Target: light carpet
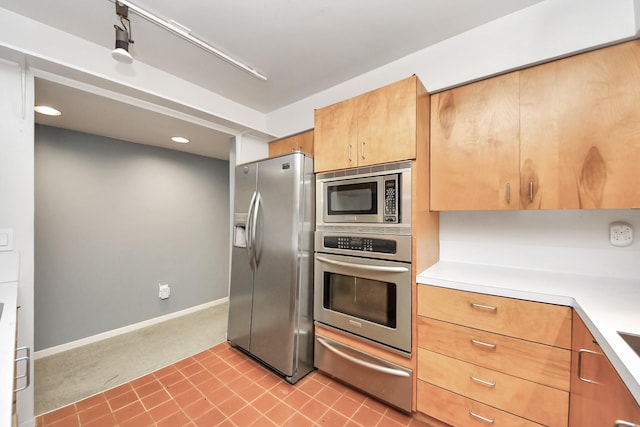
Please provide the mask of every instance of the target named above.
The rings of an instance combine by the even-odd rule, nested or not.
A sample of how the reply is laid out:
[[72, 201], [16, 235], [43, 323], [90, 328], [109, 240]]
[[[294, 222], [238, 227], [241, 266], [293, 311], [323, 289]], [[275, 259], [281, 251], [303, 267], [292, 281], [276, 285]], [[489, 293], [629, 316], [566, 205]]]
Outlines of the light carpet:
[[134, 331], [43, 358], [35, 361], [34, 389], [35, 397], [35, 414], [40, 415], [127, 382], [180, 360], [205, 350], [226, 340], [228, 304], [225, 303]]

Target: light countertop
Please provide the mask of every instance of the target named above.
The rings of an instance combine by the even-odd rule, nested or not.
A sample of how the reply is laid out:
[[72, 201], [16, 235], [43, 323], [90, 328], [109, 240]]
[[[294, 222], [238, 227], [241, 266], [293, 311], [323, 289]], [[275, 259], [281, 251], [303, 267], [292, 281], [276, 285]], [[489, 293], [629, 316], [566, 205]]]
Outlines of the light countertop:
[[0, 425], [7, 426], [11, 425], [13, 395], [16, 325], [16, 316], [18, 285], [17, 281], [18, 275], [19, 258], [17, 254], [13, 253], [0, 253], [0, 303], [4, 304], [0, 320]]
[[441, 261], [416, 276], [418, 284], [427, 284], [461, 290], [574, 307], [636, 400], [640, 404], [640, 358], [618, 334], [619, 331], [640, 335], [640, 280], [590, 276], [494, 266]]
[[2, 368], [0, 370], [0, 425], [11, 425], [14, 377], [15, 342], [16, 322], [17, 283], [0, 283], [0, 300], [4, 305], [0, 321], [0, 365]]

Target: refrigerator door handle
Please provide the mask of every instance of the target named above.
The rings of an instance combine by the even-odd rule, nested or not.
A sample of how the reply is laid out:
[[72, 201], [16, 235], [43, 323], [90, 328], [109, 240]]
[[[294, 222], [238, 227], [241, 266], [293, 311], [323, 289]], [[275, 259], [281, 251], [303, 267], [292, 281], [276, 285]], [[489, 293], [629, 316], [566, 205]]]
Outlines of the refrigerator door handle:
[[259, 209], [261, 202], [261, 195], [258, 191], [255, 198], [255, 202], [253, 207], [252, 218], [251, 220], [252, 224], [250, 232], [251, 236], [250, 238], [252, 243], [251, 245], [252, 257], [252, 268], [254, 271], [257, 270], [258, 264], [258, 249], [256, 245], [256, 240], [258, 217]]
[[254, 266], [253, 255], [254, 257], [253, 245], [252, 232], [253, 228], [252, 219], [253, 215], [252, 214], [255, 204], [257, 195], [257, 192], [254, 192], [251, 199], [247, 216], [246, 225], [246, 247], [247, 253], [249, 260], [249, 264], [252, 270], [255, 270], [253, 266]]

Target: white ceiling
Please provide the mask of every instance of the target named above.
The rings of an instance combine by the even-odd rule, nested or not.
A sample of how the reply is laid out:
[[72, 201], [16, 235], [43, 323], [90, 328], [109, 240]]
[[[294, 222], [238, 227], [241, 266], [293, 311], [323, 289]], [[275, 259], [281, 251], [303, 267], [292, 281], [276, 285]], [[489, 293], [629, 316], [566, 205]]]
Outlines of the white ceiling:
[[[202, 50], [171, 33], [149, 22], [130, 11], [133, 43], [130, 50], [135, 59], [165, 71], [258, 111], [266, 113], [303, 98], [472, 28], [540, 2], [541, 0], [221, 0], [131, 0], [136, 4], [167, 20], [174, 20], [191, 29], [191, 33], [268, 76], [268, 81], [264, 82]], [[0, 0], [1, 7], [78, 36], [110, 49], [115, 45], [113, 24], [117, 23], [114, 3], [109, 0]], [[66, 86], [55, 88], [40, 83], [39, 88], [47, 88], [51, 94], [60, 94]], [[145, 110], [133, 111], [134, 123], [147, 123], [147, 119], [136, 119]], [[98, 101], [94, 100], [84, 106], [96, 106]], [[136, 138], [117, 136], [131, 141]]]
[[[231, 135], [186, 120], [182, 120], [160, 112], [126, 103], [107, 97], [43, 79], [35, 79], [35, 105], [45, 105], [54, 106], [63, 112], [62, 116], [52, 117], [36, 113], [36, 123], [74, 130], [123, 140], [166, 148], [225, 160], [229, 158], [229, 140]], [[169, 140], [173, 136], [189, 137], [189, 144], [178, 144]]]

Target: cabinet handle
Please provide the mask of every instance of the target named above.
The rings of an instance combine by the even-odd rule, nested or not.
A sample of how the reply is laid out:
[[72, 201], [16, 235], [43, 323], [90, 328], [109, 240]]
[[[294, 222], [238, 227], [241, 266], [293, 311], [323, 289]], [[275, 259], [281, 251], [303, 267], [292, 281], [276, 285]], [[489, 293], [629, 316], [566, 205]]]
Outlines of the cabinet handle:
[[348, 161], [350, 162], [352, 161], [351, 152], [352, 145], [350, 143], [348, 146]]
[[529, 197], [531, 202], [533, 202], [534, 191], [534, 186], [533, 181], [530, 181], [529, 186]]
[[491, 306], [470, 302], [471, 307], [477, 309], [495, 312], [497, 311], [497, 307], [493, 306]]
[[470, 410], [469, 411], [469, 415], [477, 419], [485, 422], [489, 424], [493, 424], [494, 423], [494, 419], [487, 418], [477, 414]]
[[598, 382], [587, 378], [582, 376], [582, 364], [583, 354], [589, 354], [600, 355], [600, 353], [591, 350], [585, 349], [581, 349], [579, 350], [578, 351], [578, 371], [577, 375], [580, 380], [587, 383], [598, 384]]
[[638, 427], [636, 424], [622, 420], [616, 420], [614, 424], [614, 427]]
[[17, 364], [21, 362], [26, 362], [25, 375], [15, 376], [16, 384], [20, 380], [24, 378], [26, 381], [25, 385], [21, 387], [15, 389], [14, 392], [22, 391], [28, 388], [30, 384], [30, 351], [29, 347], [21, 347], [16, 349], [16, 354], [21, 351], [26, 351], [26, 356], [16, 358], [15, 363]]
[[511, 198], [510, 195], [510, 183], [507, 183], [506, 188], [506, 200], [509, 205], [510, 203]]
[[498, 346], [496, 344], [492, 344], [480, 341], [474, 339], [470, 339], [471, 343], [477, 346], [478, 346], [489, 348], [494, 349]]
[[365, 159], [365, 143], [366, 142], [362, 141], [361, 146], [361, 158], [364, 159]]
[[491, 388], [495, 387], [496, 383], [496, 381], [494, 381], [492, 382], [483, 380], [476, 377], [471, 373], [470, 375], [470, 379], [473, 381]]

